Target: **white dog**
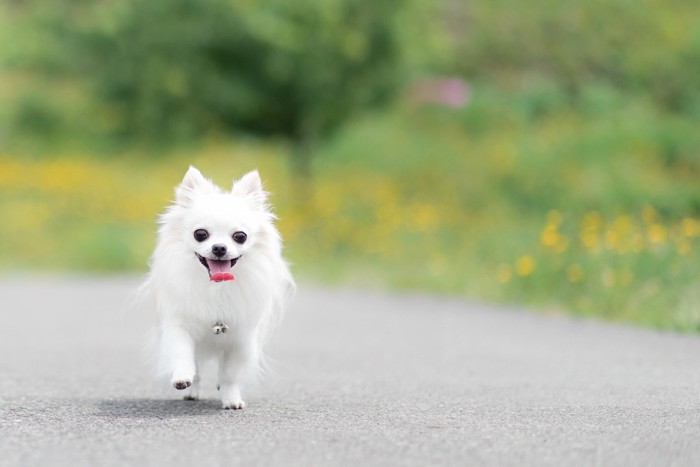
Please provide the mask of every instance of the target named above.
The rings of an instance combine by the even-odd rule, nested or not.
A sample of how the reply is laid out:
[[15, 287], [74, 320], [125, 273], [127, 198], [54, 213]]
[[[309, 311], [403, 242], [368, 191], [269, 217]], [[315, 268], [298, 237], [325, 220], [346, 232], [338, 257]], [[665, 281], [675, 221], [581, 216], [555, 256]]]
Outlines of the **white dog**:
[[179, 390], [190, 389], [184, 399], [196, 399], [199, 394], [200, 370], [206, 361], [213, 359], [218, 362], [218, 386], [223, 407], [227, 409], [241, 409], [246, 406], [240, 394], [243, 386], [254, 381], [262, 369], [263, 347], [267, 338], [280, 317], [295, 288], [291, 274], [281, 254], [281, 238], [273, 223], [275, 217], [271, 212], [257, 171], [250, 172], [234, 183], [230, 192], [223, 191], [208, 180], [194, 167], [190, 167], [180, 185], [175, 188], [176, 200], [161, 214], [157, 245], [151, 259], [151, 271], [142, 289], [152, 300], [157, 311], [159, 322], [159, 358], [161, 372], [169, 377], [173, 386]]

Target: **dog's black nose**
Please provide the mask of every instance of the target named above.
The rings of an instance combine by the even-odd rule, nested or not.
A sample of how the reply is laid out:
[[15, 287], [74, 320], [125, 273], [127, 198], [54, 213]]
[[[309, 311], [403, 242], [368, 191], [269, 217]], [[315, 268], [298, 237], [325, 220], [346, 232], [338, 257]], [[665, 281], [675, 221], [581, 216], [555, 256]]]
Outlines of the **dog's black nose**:
[[212, 252], [215, 256], [220, 257], [224, 256], [226, 254], [227, 250], [227, 249], [226, 245], [222, 244], [216, 244], [212, 246]]

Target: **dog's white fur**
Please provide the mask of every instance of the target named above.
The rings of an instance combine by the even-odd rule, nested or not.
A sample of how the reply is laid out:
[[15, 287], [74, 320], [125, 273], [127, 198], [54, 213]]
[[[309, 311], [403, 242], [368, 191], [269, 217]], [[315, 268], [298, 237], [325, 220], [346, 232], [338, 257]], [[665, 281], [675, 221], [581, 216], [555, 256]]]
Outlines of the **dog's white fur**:
[[[151, 271], [141, 290], [150, 298], [156, 309], [159, 323], [159, 368], [177, 389], [189, 389], [185, 399], [195, 399], [199, 396], [200, 370], [207, 360], [213, 359], [218, 362], [218, 385], [223, 408], [238, 409], [246, 406], [240, 395], [242, 388], [257, 379], [263, 366], [263, 348], [272, 330], [278, 322], [296, 286], [281, 253], [282, 241], [273, 223], [275, 217], [271, 211], [257, 171], [250, 172], [234, 183], [231, 191], [223, 191], [206, 178], [194, 167], [190, 167], [176, 191], [176, 199], [160, 217], [157, 245], [151, 259]], [[214, 259], [212, 245], [227, 246], [226, 260], [240, 257], [232, 269], [235, 280], [220, 282], [210, 281], [208, 272], [197, 256]], [[232, 234], [240, 231], [247, 233], [247, 240], [242, 245], [233, 240]], [[200, 242], [194, 238], [196, 229], [206, 229], [210, 237]]]

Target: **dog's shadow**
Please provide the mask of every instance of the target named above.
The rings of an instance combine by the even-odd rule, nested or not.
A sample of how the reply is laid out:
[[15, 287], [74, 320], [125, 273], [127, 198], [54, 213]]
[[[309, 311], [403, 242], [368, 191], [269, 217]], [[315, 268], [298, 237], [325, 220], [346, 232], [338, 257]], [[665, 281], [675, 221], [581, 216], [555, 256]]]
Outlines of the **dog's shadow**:
[[216, 400], [198, 400], [194, 401], [184, 400], [150, 399], [115, 399], [111, 400], [102, 400], [97, 405], [100, 416], [112, 417], [135, 418], [151, 418], [164, 419], [182, 417], [190, 417], [215, 416], [221, 412], [221, 403]]

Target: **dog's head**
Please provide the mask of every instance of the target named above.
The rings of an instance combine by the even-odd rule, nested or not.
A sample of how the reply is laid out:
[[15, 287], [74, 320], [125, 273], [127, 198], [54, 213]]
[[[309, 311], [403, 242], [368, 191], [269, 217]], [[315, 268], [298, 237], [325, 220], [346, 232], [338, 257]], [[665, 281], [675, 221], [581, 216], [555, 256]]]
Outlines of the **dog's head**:
[[233, 280], [232, 268], [240, 261], [245, 261], [245, 256], [264, 236], [265, 226], [270, 224], [273, 217], [267, 204], [267, 195], [263, 189], [258, 172], [254, 171], [248, 173], [234, 183], [231, 191], [223, 191], [206, 178], [195, 167], [190, 167], [177, 189], [175, 202], [160, 220], [165, 225], [176, 223], [178, 241], [189, 253], [193, 262], [214, 281]]

